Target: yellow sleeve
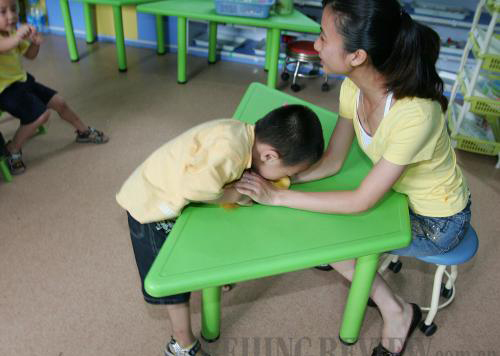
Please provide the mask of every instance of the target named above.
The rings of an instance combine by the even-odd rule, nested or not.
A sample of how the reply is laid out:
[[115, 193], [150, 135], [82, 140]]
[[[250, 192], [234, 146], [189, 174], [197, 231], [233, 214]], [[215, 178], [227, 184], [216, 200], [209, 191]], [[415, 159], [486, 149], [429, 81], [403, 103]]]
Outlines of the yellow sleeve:
[[23, 40], [19, 43], [19, 45], [18, 47], [20, 54], [25, 55], [23, 54], [27, 51], [31, 44], [29, 41]]
[[239, 157], [227, 142], [221, 142], [220, 144], [206, 149], [202, 152], [198, 152], [194, 155], [186, 162], [182, 176], [183, 196], [190, 201], [197, 202], [201, 202], [215, 200], [221, 196], [225, 185], [241, 177], [245, 168], [243, 158]]
[[437, 140], [441, 134], [440, 123], [440, 118], [425, 114], [421, 112], [416, 113], [417, 112], [406, 112], [408, 115], [402, 115], [397, 125], [391, 131], [387, 139], [387, 143], [383, 158], [392, 163], [400, 165], [405, 165], [431, 159], [435, 150]]
[[353, 120], [355, 116], [356, 104], [356, 94], [358, 89], [354, 83], [347, 77], [342, 83], [340, 91], [339, 104], [339, 116], [349, 119]]

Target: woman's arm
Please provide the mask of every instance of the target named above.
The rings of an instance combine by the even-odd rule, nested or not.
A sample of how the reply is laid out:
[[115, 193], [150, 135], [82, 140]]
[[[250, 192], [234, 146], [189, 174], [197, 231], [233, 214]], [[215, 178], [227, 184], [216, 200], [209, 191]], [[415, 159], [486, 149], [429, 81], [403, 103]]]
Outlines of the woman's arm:
[[352, 144], [354, 136], [355, 135], [352, 120], [347, 119], [340, 117], [338, 120], [331, 137], [327, 149], [319, 161], [307, 170], [292, 177], [292, 181], [295, 183], [305, 182], [319, 179], [336, 174], [341, 168], [346, 158]]
[[391, 188], [404, 171], [406, 166], [398, 165], [389, 162], [382, 158], [372, 169], [357, 189], [350, 191], [308, 192], [304, 192], [289, 190], [280, 190], [275, 188], [264, 179], [253, 173], [246, 173], [240, 181], [236, 183], [236, 189], [241, 193], [247, 195], [255, 201], [262, 204], [281, 206], [310, 211], [326, 213], [341, 213], [345, 214], [354, 213], [358, 213], [367, 210], [377, 203]]

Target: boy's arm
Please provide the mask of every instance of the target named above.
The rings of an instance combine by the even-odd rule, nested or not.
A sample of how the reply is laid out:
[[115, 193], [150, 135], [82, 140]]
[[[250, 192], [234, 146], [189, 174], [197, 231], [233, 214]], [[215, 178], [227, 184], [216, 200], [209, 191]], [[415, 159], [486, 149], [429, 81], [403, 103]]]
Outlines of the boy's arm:
[[24, 54], [25, 57], [31, 60], [35, 59], [37, 56], [39, 52], [40, 46], [42, 42], [42, 37], [40, 33], [36, 32], [36, 30], [34, 30], [30, 37], [31, 44]]
[[32, 31], [32, 27], [28, 25], [21, 25], [18, 29], [15, 34], [7, 37], [0, 37], [0, 53], [6, 52], [15, 48], [20, 44], [22, 40], [28, 39]]

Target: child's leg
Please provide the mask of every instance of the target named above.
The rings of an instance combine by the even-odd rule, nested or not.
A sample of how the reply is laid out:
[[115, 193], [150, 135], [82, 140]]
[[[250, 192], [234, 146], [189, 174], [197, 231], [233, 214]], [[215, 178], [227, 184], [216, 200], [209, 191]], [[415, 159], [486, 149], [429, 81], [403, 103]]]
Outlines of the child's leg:
[[[196, 339], [192, 331], [190, 307], [189, 304], [190, 292], [175, 295], [157, 298], [150, 295], [144, 290], [144, 280], [159, 251], [173, 226], [173, 221], [158, 223], [141, 224], [137, 221], [127, 212], [130, 233], [132, 244], [137, 265], [142, 284], [142, 291], [146, 302], [154, 304], [165, 304], [166, 306], [173, 331], [173, 338], [175, 342], [171, 340], [167, 347], [171, 352], [165, 354], [170, 355], [182, 355], [187, 354], [183, 351], [175, 352], [175, 348], [188, 349], [195, 349], [200, 347], [199, 342], [195, 345]], [[200, 353], [194, 355], [199, 356], [208, 355], [200, 349]]]
[[21, 149], [24, 143], [31, 137], [36, 133], [37, 128], [47, 122], [50, 116], [50, 112], [51, 111], [47, 110], [40, 116], [34, 121], [28, 124], [23, 125], [23, 124], [20, 125], [13, 138], [10, 142], [8, 142], [6, 146], [10, 153], [18, 153]]
[[189, 302], [185, 303], [177, 304], [168, 304], [167, 309], [171, 323], [173, 331], [173, 337], [183, 348], [187, 348], [191, 346], [196, 340], [196, 339], [192, 331], [191, 322], [191, 316]]
[[88, 128], [81, 120], [77, 114], [69, 107], [64, 99], [60, 95], [56, 94], [50, 99], [51, 100], [47, 103], [47, 107], [53, 109], [58, 113], [61, 118], [72, 125], [77, 131], [81, 132], [85, 132]]
[[[401, 298], [394, 294], [383, 278], [377, 272], [372, 286], [371, 297], [378, 307], [381, 313], [384, 322], [382, 334], [382, 345], [391, 352], [400, 352], [403, 346], [413, 317], [412, 306]], [[331, 264], [332, 267], [348, 280], [352, 281], [355, 265], [355, 260], [349, 260]]]

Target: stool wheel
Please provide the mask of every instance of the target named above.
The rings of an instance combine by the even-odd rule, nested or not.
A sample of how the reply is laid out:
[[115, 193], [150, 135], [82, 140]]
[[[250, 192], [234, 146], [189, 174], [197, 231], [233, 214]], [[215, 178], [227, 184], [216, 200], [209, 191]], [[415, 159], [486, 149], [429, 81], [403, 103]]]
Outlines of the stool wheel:
[[433, 321], [430, 325], [426, 325], [423, 321], [420, 325], [420, 329], [424, 335], [429, 336], [433, 335], [437, 330], [437, 326]]
[[321, 91], [325, 92], [329, 91], [330, 87], [328, 83], [323, 83], [321, 87]]
[[284, 72], [281, 74], [281, 78], [284, 82], [285, 81], [289, 80], [290, 76], [290, 74], [286, 72]]
[[399, 261], [395, 262], [391, 262], [388, 267], [391, 270], [395, 273], [398, 273], [401, 269], [402, 265], [403, 264]]
[[296, 84], [292, 84], [291, 87], [292, 91], [297, 92], [301, 90], [301, 89], [300, 85]]
[[441, 286], [440, 295], [445, 298], [448, 299], [453, 295], [453, 287], [450, 289], [446, 288], [446, 284], [444, 283], [442, 283]]

